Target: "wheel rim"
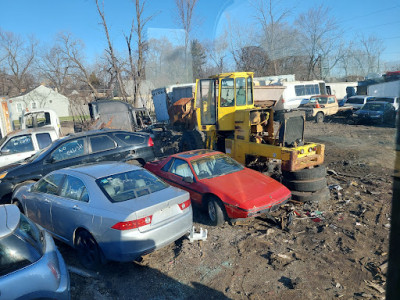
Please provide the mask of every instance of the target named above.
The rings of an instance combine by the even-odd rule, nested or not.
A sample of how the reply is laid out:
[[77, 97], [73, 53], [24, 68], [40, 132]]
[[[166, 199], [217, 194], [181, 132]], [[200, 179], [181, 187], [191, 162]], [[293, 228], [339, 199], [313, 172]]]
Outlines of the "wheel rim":
[[96, 243], [90, 235], [86, 233], [81, 233], [78, 240], [78, 248], [77, 246], [78, 253], [82, 261], [85, 265], [91, 265], [97, 261], [98, 255], [98, 249]]
[[208, 213], [211, 220], [212, 221], [214, 222], [216, 219], [216, 212], [215, 207], [213, 201], [209, 201], [208, 204]]

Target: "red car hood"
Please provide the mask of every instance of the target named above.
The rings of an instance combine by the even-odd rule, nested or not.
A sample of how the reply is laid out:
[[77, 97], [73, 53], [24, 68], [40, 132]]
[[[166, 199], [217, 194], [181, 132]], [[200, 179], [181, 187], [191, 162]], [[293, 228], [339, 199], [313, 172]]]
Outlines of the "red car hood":
[[241, 171], [228, 174], [213, 178], [200, 180], [206, 185], [215, 190], [227, 196], [224, 202], [248, 210], [264, 207], [266, 208], [278, 203], [287, 198], [291, 195], [290, 190], [277, 181], [267, 176], [255, 171], [249, 169], [245, 169]]

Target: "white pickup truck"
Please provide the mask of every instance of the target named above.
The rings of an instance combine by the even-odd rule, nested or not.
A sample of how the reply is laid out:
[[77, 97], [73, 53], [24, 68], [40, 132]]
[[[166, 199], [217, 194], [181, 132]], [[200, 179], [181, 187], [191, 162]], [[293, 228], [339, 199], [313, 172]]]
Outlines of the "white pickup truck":
[[57, 115], [53, 110], [47, 109], [38, 109], [32, 110], [23, 114], [21, 125], [21, 129], [36, 128], [53, 128], [59, 138], [61, 135], [61, 128], [60, 121]]
[[33, 128], [31, 129], [26, 129], [10, 133], [6, 136], [0, 140], [0, 167], [11, 164], [24, 159], [31, 156], [40, 150], [46, 147], [59, 137], [53, 128]]

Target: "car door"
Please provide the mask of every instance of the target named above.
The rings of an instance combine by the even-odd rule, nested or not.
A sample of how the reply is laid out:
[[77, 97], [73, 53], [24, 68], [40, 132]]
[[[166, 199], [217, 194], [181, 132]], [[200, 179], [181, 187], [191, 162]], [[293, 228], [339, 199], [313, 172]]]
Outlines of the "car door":
[[52, 151], [44, 160], [42, 168], [43, 168], [43, 174], [46, 174], [54, 170], [56, 170], [71, 166], [79, 165], [85, 163], [88, 155], [86, 137], [78, 137], [74, 139], [68, 140], [61, 144]]
[[25, 200], [25, 204], [27, 209], [27, 216], [35, 222], [39, 224], [47, 230], [52, 231], [53, 229], [51, 217], [51, 211], [52, 203], [57, 199], [60, 187], [62, 185], [65, 175], [56, 173], [54, 174], [50, 174], [46, 176], [39, 181], [32, 187], [31, 191]]
[[[171, 184], [179, 188], [181, 188], [189, 192], [192, 201], [199, 204], [201, 203], [202, 195], [202, 185], [196, 180], [190, 167], [188, 163], [181, 159], [174, 158], [161, 169], [164, 178]], [[185, 181], [185, 178], [190, 178], [194, 182], [189, 182]]]
[[90, 155], [87, 157], [86, 162], [114, 161], [122, 160], [122, 154], [113, 150], [117, 148], [117, 144], [112, 138], [105, 134], [97, 135], [89, 136], [88, 139], [89, 149]]
[[0, 152], [1, 150], [0, 161], [0, 166], [4, 166], [26, 158], [34, 154], [37, 150], [34, 146], [33, 140], [31, 134], [23, 135], [12, 137], [1, 147]]
[[[55, 198], [52, 203], [51, 216], [53, 232], [54, 234], [72, 245], [74, 232], [76, 228], [85, 224], [91, 224], [92, 220], [93, 212], [90, 206], [88, 190], [86, 186], [82, 180], [74, 176], [66, 175], [66, 176], [59, 193], [59, 197]], [[96, 227], [96, 224], [92, 225]]]

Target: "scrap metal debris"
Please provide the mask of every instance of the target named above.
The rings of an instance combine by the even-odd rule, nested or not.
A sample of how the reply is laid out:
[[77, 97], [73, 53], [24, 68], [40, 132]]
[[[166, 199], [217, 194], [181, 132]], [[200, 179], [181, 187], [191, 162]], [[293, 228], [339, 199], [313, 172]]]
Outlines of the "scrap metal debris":
[[191, 243], [192, 243], [197, 240], [198, 240], [206, 241], [207, 237], [208, 231], [207, 229], [202, 230], [204, 229], [201, 226], [199, 232], [196, 232], [195, 227], [196, 226], [193, 226], [190, 232], [188, 237], [190, 242]]

